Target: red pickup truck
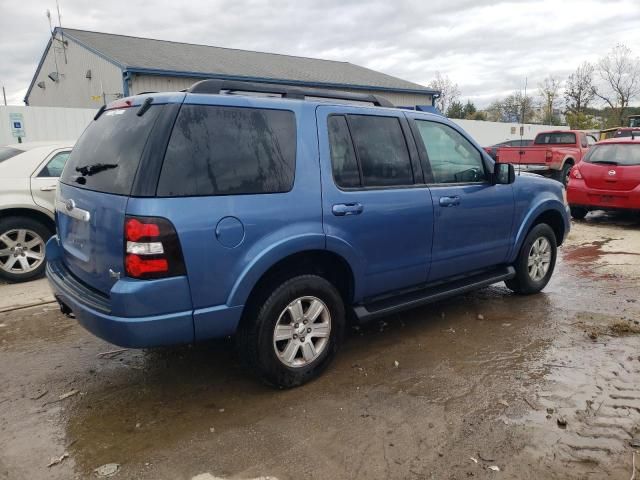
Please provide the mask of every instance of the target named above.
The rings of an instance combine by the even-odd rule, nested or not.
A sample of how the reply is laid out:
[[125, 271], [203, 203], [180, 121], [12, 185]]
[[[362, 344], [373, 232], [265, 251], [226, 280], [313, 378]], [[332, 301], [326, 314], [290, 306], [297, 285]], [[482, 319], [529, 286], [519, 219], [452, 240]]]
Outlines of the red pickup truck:
[[571, 130], [541, 132], [536, 136], [532, 145], [524, 147], [504, 147], [497, 149], [496, 160], [501, 163], [510, 163], [515, 165], [517, 170], [532, 172], [551, 177], [561, 181], [566, 185], [571, 168], [585, 155], [589, 147], [597, 142], [596, 138], [582, 131]]

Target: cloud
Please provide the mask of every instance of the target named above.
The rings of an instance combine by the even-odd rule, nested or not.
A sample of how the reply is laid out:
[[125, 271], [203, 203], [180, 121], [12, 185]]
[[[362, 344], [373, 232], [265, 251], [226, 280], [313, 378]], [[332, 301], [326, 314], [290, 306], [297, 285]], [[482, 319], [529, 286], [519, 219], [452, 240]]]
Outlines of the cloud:
[[[527, 77], [530, 90], [551, 73], [563, 79], [583, 61], [595, 61], [618, 42], [626, 43], [640, 55], [640, 12], [636, 0], [534, 1], [482, 2], [466, 0], [399, 1], [393, 2], [379, 0], [359, 1], [317, 0], [313, 2], [295, 2], [262, 0], [234, 1], [192, 0], [188, 2], [111, 0], [107, 2], [90, 2], [82, 0], [61, 0], [63, 26], [146, 37], [348, 61], [427, 85], [438, 70], [459, 84], [464, 99], [469, 97], [481, 106], [506, 93], [522, 88]], [[17, 7], [14, 1], [0, 0], [0, 29], [3, 33], [0, 45], [0, 83], [5, 85], [11, 103], [20, 105], [49, 36], [45, 9], [50, 8], [55, 19], [55, 1], [26, 0]]]

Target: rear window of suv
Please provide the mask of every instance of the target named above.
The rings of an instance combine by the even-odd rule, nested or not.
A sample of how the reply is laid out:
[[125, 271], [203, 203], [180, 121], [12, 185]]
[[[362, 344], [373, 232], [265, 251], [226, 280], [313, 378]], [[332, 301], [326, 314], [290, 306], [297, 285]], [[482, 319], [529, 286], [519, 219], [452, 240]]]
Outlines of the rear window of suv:
[[141, 116], [136, 115], [140, 107], [132, 107], [105, 111], [100, 117], [89, 125], [74, 147], [62, 174], [61, 181], [66, 184], [95, 191], [129, 196], [145, 144], [162, 107], [153, 105]]
[[177, 118], [167, 149], [157, 189], [157, 196], [190, 196], [276, 193], [291, 191], [294, 179], [296, 152], [296, 130], [295, 115], [292, 111], [238, 107], [196, 105], [183, 105]]

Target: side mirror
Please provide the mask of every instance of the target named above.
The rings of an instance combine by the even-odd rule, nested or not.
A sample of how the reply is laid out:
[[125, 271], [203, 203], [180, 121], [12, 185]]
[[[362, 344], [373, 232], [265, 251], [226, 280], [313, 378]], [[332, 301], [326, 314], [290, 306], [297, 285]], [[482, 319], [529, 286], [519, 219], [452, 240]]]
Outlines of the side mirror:
[[515, 180], [515, 169], [513, 165], [508, 163], [500, 163], [496, 162], [494, 166], [493, 179], [493, 184], [512, 184]]

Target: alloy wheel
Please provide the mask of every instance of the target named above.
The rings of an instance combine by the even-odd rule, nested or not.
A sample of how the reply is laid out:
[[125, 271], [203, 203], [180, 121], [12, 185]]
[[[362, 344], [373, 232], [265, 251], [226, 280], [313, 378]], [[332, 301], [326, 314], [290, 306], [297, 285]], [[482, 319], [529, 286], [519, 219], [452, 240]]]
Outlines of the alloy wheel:
[[288, 367], [298, 368], [306, 366], [316, 360], [328, 346], [331, 329], [331, 316], [328, 308], [324, 302], [315, 296], [305, 296], [297, 298], [287, 305], [280, 315], [274, 329], [273, 338], [273, 344], [275, 352], [279, 360]]
[[528, 273], [530, 278], [535, 282], [542, 280], [548, 272], [551, 262], [551, 246], [549, 241], [544, 237], [540, 237], [534, 241], [530, 249], [527, 266], [528, 266]]
[[7, 273], [16, 274], [24, 274], [32, 272], [38, 268], [44, 262], [45, 256], [45, 243], [43, 238], [34, 231], [26, 229], [13, 229], [0, 234], [0, 269]]

